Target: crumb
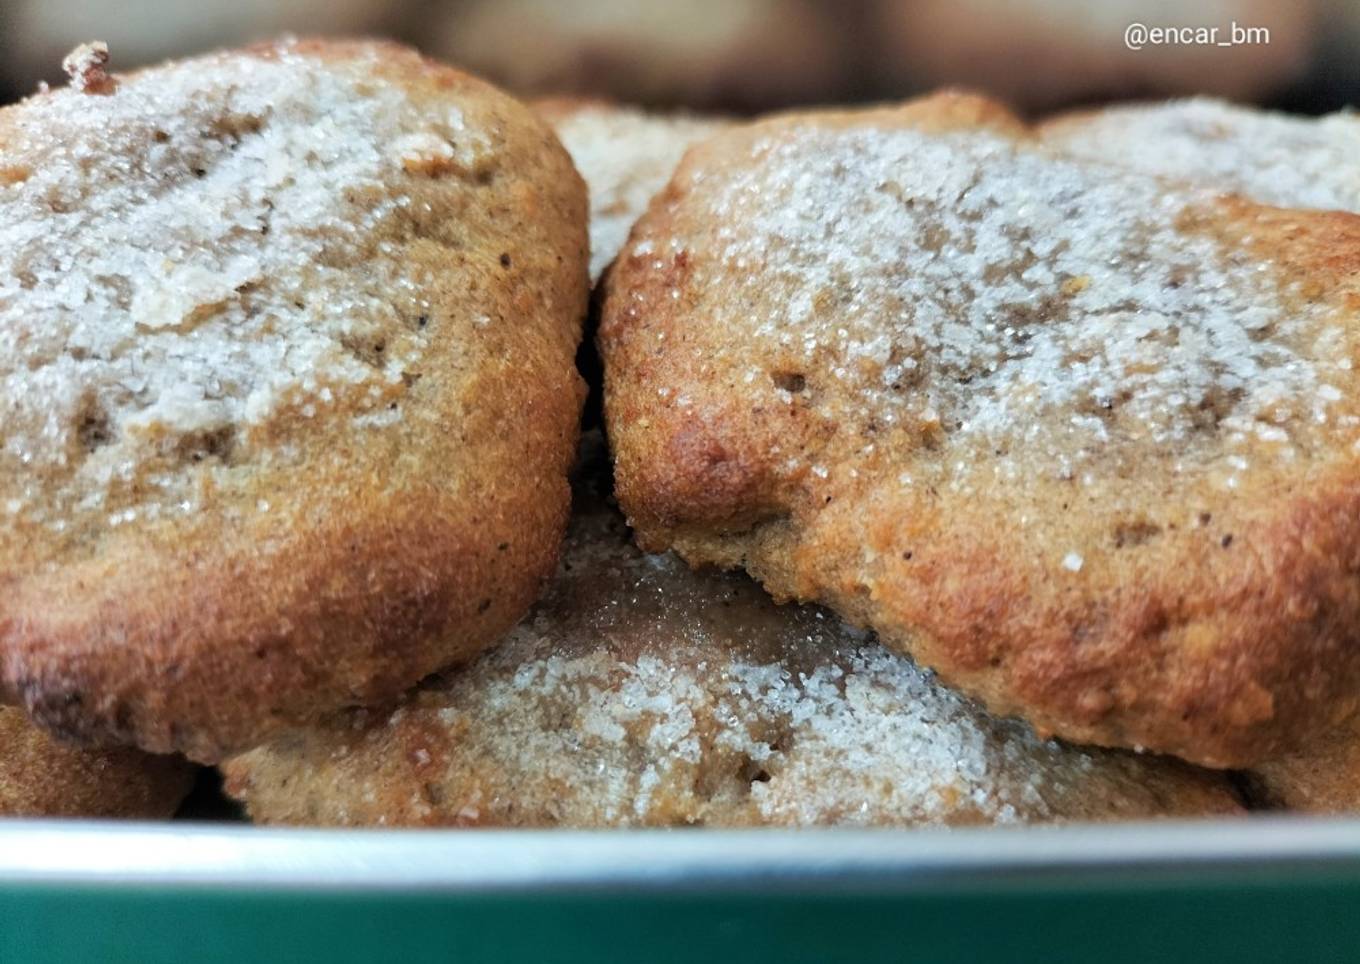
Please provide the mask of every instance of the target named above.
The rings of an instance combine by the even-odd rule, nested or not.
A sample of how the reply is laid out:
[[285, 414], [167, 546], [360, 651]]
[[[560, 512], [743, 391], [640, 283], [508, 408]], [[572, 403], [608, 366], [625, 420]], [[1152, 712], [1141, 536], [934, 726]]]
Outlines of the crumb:
[[101, 41], [93, 41], [78, 46], [62, 60], [62, 67], [71, 79], [72, 85], [81, 92], [92, 94], [111, 94], [116, 86], [116, 81], [107, 72], [110, 55], [108, 45]]

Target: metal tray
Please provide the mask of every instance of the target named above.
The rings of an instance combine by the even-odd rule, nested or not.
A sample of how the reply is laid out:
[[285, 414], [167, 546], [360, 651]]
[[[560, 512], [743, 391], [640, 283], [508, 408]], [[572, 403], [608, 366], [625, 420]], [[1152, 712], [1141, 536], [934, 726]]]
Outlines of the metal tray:
[[312, 831], [176, 824], [0, 822], [0, 961], [123, 962], [386, 961], [628, 961], [1022, 961], [1360, 961], [1360, 822], [1255, 816], [1236, 821], [909, 832], [836, 831], [506, 832], [480, 831]]

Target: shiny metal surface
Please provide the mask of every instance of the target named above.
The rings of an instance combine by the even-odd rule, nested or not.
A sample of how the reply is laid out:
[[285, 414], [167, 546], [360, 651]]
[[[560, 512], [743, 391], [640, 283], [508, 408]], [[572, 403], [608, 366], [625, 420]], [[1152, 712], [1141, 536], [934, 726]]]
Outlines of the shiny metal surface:
[[1189, 874], [1240, 883], [1253, 875], [1325, 870], [1360, 877], [1360, 821], [1255, 817], [1236, 821], [940, 831], [661, 831], [565, 832], [280, 830], [226, 826], [0, 821], [0, 888], [18, 885], [142, 885], [380, 891], [535, 892], [570, 890], [872, 891], [932, 890], [1062, 881], [1156, 882]]

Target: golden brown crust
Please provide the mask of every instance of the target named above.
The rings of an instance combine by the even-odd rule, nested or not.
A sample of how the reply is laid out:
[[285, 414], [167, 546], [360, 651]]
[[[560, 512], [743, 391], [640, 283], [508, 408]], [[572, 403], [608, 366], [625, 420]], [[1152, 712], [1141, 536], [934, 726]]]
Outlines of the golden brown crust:
[[357, 711], [278, 738], [223, 765], [228, 788], [260, 823], [343, 825], [529, 827], [712, 826], [918, 826], [1230, 815], [1241, 811], [1226, 777], [1164, 758], [1039, 741], [1024, 724], [992, 718], [905, 660], [816, 607], [780, 606], [742, 573], [694, 572], [673, 556], [639, 554], [621, 517], [593, 492], [589, 473], [582, 480], [559, 572], [524, 622], [473, 664], [428, 681], [390, 712]]
[[1247, 787], [1264, 805], [1320, 814], [1353, 814], [1360, 810], [1360, 729], [1353, 720], [1288, 756], [1259, 764], [1247, 774]]
[[[1036, 133], [1050, 148], [1145, 172], [1212, 185], [1256, 202], [1291, 207], [1360, 212], [1360, 199], [1348, 162], [1360, 141], [1360, 123], [1349, 112], [1316, 118], [1273, 113], [1204, 98], [1072, 112], [1049, 120]], [[1354, 720], [1308, 741], [1293, 754], [1257, 765], [1245, 776], [1251, 790], [1264, 804], [1311, 812], [1344, 813], [1360, 809], [1360, 732]], [[1325, 218], [1313, 222], [1311, 241], [1289, 245], [1299, 252], [1290, 269], [1299, 272], [1325, 272], [1319, 284], [1333, 286], [1356, 268], [1353, 251], [1359, 240], [1352, 218]], [[1253, 217], [1244, 210], [1243, 224], [1266, 222], [1261, 238], [1296, 237], [1300, 230], [1292, 213]]]
[[179, 758], [151, 756], [129, 749], [95, 750], [80, 749], [58, 742], [27, 720], [22, 712], [12, 707], [0, 707], [0, 814], [4, 817], [91, 817], [166, 818], [172, 816], [188, 792], [193, 780], [193, 768]]
[[[179, 751], [206, 762], [259, 741], [272, 730], [342, 706], [389, 698], [435, 669], [470, 656], [517, 621], [552, 568], [570, 502], [566, 476], [574, 452], [583, 388], [572, 364], [587, 296], [584, 188], [554, 135], [528, 109], [474, 78], [390, 44], [307, 41], [261, 46], [129, 76], [106, 101], [115, 105], [139, 77], [144, 86], [171, 72], [275, 61], [300, 72], [335, 70], [363, 96], [393, 93], [410, 110], [452, 125], [482, 145], [476, 169], [459, 168], [461, 144], [373, 145], [400, 163], [381, 190], [413, 214], [379, 220], [352, 272], [387, 256], [406, 287], [377, 293], [402, 314], [387, 334], [422, 346], [411, 367], [382, 389], [398, 420], [358, 430], [354, 403], [341, 395], [330, 420], [292, 409], [242, 433], [242, 445], [221, 458], [175, 468], [194, 485], [197, 512], [112, 528], [76, 517], [65, 540], [33, 528], [0, 535], [0, 694], [21, 700], [43, 725], [86, 740], [131, 742], [154, 751]], [[0, 113], [0, 144], [30, 170], [61, 146], [22, 140], [17, 125], [40, 130], [48, 95]], [[356, 203], [379, 209], [386, 198], [364, 185]], [[25, 479], [0, 475], [0, 487], [13, 490]]]
[[[1337, 340], [1326, 370], [1336, 407], [1314, 426], [1293, 421], [1297, 460], [1278, 460], [1266, 427], [1227, 446], [1217, 407], [1235, 405], [1205, 395], [1205, 415], [1186, 413], [1185, 440], [1171, 447], [1115, 442], [1074, 474], [1024, 437], [1031, 426], [1051, 437], [1067, 423], [1040, 414], [1004, 418], [995, 452], [917, 401], [893, 425], [864, 410], [882, 365], [836, 346], [839, 294], [834, 286], [810, 304], [824, 326], [814, 351], [757, 337], [758, 319], [779, 330], [800, 283], [731, 259], [744, 222], [714, 223], [708, 205], [730, 181], [757, 198], [764, 165], [811, 133], [972, 129], [980, 118], [1015, 143], [1025, 137], [1002, 113], [949, 98], [872, 112], [795, 115], [719, 136], [693, 151], [642, 221], [607, 279], [600, 345], [606, 368], [605, 404], [621, 502], [644, 547], [675, 547], [692, 562], [746, 567], [779, 597], [819, 600], [883, 636], [1002, 714], [1022, 714], [1040, 729], [1077, 742], [1146, 747], [1214, 766], [1246, 765], [1277, 754], [1354, 713], [1360, 666], [1360, 489], [1355, 433], [1356, 295], [1360, 220], [1351, 215], [1282, 211], [1188, 190], [1163, 256], [1173, 263], [1207, 239], [1217, 248], [1192, 258], [1269, 267], [1281, 317], [1318, 317], [1313, 335]], [[1133, 438], [1166, 413], [1150, 409], [1121, 426], [1123, 396], [1071, 416], [1106, 418], [1112, 437]], [[1093, 264], [1090, 274], [1055, 280], [1054, 311], [1085, 290], [1124, 283]], [[1069, 163], [1060, 176], [1092, 186], [1090, 205], [1118, 172], [1082, 171]], [[1152, 207], [1177, 187], [1130, 181]], [[1051, 163], [1018, 143], [1014, 162], [1030, 172]], [[1116, 205], [1110, 214], [1135, 220], [1107, 232], [1153, 230]], [[976, 148], [986, 163], [1011, 154], [996, 145]], [[957, 377], [985, 383], [991, 370], [980, 366]], [[908, 352], [921, 366], [937, 366], [935, 355]], [[756, 390], [771, 380], [781, 390], [772, 398]], [[1043, 190], [1039, 181], [1014, 185], [1015, 192]], [[1003, 213], [1011, 189], [996, 184]], [[1022, 317], [1027, 337], [1047, 337]]]

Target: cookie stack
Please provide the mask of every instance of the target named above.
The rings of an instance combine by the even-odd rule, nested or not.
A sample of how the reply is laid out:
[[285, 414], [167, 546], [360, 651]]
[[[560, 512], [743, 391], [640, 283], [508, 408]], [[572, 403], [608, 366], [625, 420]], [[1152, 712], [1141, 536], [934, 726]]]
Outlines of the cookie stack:
[[[0, 697], [64, 738], [216, 763], [257, 822], [380, 825], [587, 826], [919, 825], [1230, 814], [1264, 803], [1340, 809], [1350, 805], [1328, 752], [1347, 753], [1360, 663], [1360, 329], [1344, 166], [1353, 120], [1298, 121], [1197, 102], [1028, 125], [983, 98], [946, 93], [896, 107], [785, 115], [757, 122], [652, 116], [604, 104], [554, 101], [529, 108], [462, 73], [385, 44], [282, 42], [117, 77], [95, 47], [72, 59], [73, 85], [0, 112], [0, 328], [6, 335], [0, 480]], [[587, 410], [576, 356], [603, 404], [602, 433]], [[92, 749], [136, 771], [165, 760]]]

